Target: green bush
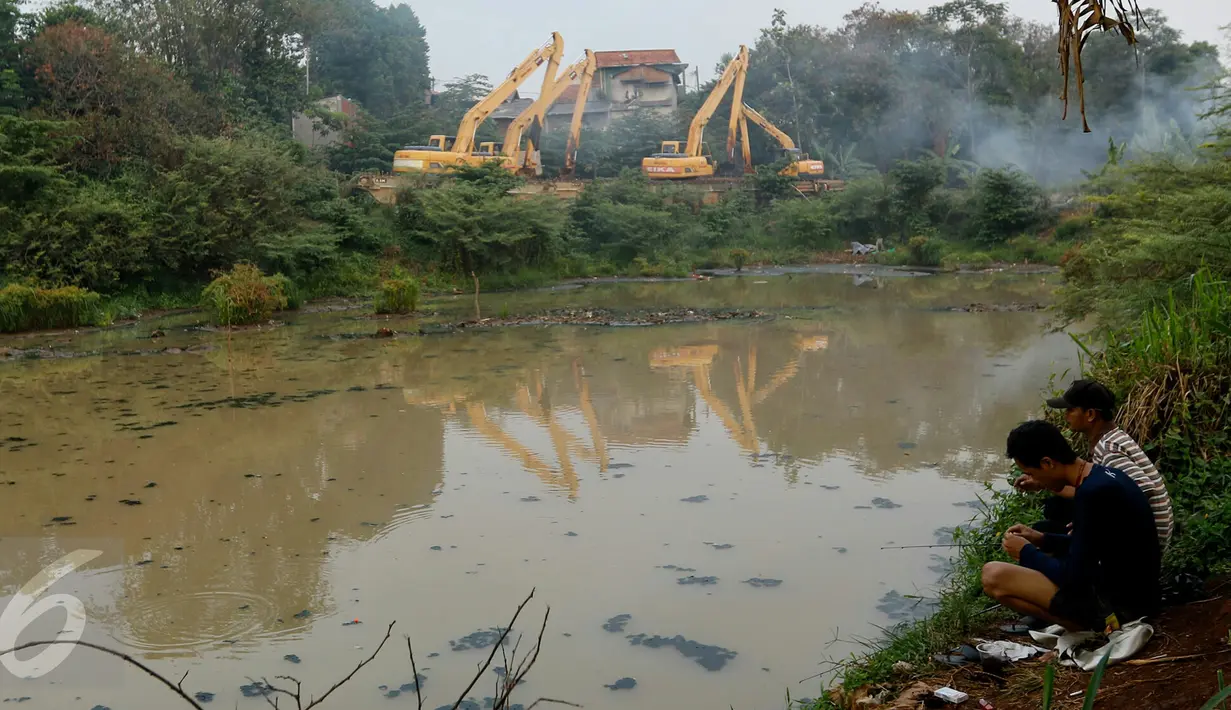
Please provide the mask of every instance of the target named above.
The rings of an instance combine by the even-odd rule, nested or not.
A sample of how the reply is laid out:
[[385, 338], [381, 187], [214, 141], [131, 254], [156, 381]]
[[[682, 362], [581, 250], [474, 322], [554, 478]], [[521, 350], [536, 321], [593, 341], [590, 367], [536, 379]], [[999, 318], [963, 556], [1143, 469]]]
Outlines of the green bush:
[[736, 271], [742, 271], [743, 266], [747, 263], [750, 256], [749, 252], [745, 249], [739, 248], [735, 248], [730, 251], [730, 258], [735, 267]]
[[415, 278], [404, 274], [396, 274], [381, 282], [379, 294], [376, 303], [376, 312], [384, 314], [408, 314], [416, 309], [420, 293], [419, 283]]
[[1046, 222], [1048, 215], [1047, 200], [1040, 186], [1029, 176], [1016, 169], [989, 169], [980, 172], [975, 182], [971, 203], [970, 233], [972, 238], [982, 243], [990, 245], [1003, 242], [1013, 235], [1039, 228]]
[[969, 268], [976, 269], [985, 269], [991, 266], [994, 261], [990, 255], [985, 252], [973, 252], [965, 257], [964, 262]]
[[106, 319], [100, 306], [101, 300], [100, 294], [74, 286], [55, 288], [43, 288], [22, 284], [11, 284], [0, 289], [0, 332], [14, 332], [38, 329], [69, 328], [102, 324]]
[[1062, 217], [1055, 229], [1054, 237], [1057, 241], [1068, 242], [1077, 241], [1087, 237], [1093, 232], [1094, 218], [1093, 214], [1079, 214]]
[[289, 282], [283, 275], [266, 276], [253, 264], [237, 264], [229, 271], [218, 275], [202, 292], [203, 305], [207, 307], [215, 324], [227, 326], [253, 324], [269, 320], [275, 311], [287, 308], [289, 304], [288, 292]]
[[946, 247], [944, 242], [938, 238], [920, 235], [911, 238], [908, 243], [909, 265], [916, 266], [940, 266], [945, 253]]

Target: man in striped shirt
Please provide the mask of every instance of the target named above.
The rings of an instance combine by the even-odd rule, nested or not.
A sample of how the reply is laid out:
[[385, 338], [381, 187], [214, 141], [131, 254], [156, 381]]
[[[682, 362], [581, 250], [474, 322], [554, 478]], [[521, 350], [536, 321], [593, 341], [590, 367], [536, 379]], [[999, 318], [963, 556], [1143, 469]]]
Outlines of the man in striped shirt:
[[[1054, 409], [1064, 409], [1068, 429], [1085, 436], [1091, 448], [1091, 459], [1094, 464], [1122, 471], [1130, 477], [1145, 493], [1154, 517], [1160, 548], [1164, 548], [1170, 540], [1174, 526], [1171, 501], [1162, 476], [1138, 444], [1126, 433], [1114, 424], [1115, 397], [1109, 389], [1096, 381], [1083, 379], [1073, 382], [1062, 396], [1048, 400], [1047, 404]], [[1074, 491], [1071, 487], [1059, 492], [1060, 497], [1072, 498]]]

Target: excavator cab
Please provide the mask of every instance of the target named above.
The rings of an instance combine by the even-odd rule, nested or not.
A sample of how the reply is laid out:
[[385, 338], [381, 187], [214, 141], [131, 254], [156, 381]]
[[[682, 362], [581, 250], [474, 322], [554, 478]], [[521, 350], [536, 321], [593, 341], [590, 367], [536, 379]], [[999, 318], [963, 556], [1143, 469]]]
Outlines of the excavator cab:
[[503, 143], [491, 141], [487, 141], [479, 143], [478, 150], [472, 153], [472, 155], [479, 156], [495, 156], [503, 151]]
[[679, 155], [683, 153], [682, 142], [680, 141], [663, 141], [658, 156]]

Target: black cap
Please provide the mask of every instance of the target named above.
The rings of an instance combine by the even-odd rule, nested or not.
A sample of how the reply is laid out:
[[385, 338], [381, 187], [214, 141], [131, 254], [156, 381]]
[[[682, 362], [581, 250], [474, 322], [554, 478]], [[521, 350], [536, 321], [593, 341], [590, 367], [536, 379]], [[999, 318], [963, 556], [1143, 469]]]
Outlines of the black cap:
[[1100, 411], [1109, 419], [1115, 410], [1115, 396], [1107, 387], [1097, 381], [1081, 379], [1073, 382], [1062, 396], [1049, 399], [1046, 404], [1053, 409], [1067, 409], [1071, 407]]

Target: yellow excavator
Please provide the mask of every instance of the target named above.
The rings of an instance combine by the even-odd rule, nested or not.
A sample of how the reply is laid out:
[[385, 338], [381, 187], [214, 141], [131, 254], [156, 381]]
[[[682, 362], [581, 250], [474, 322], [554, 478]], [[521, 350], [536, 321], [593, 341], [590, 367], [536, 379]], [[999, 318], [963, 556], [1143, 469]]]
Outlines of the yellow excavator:
[[[741, 45], [739, 52], [730, 62], [691, 123], [686, 144], [679, 141], [664, 141], [659, 152], [642, 160], [642, 172], [651, 180], [674, 179], [691, 179], [714, 176], [716, 166], [711, 156], [704, 154], [704, 129], [721, 103], [728, 90], [744, 75], [749, 59], [747, 46]], [[743, 81], [738, 81], [733, 107], [742, 105], [742, 95]], [[733, 108], [729, 134], [735, 131], [741, 113]], [[733, 150], [733, 143], [729, 140], [729, 148]]]
[[[583, 57], [562, 71], [549, 88], [545, 86], [538, 99], [512, 122], [506, 131], [503, 147], [503, 155], [513, 159], [517, 174], [536, 177], [543, 173], [539, 145], [546, 112], [575, 80], [579, 82], [578, 95], [575, 104], [567, 152], [565, 170], [570, 172], [575, 164], [576, 146], [579, 140], [582, 119], [596, 68], [596, 57], [592, 50], [586, 49]], [[523, 135], [527, 136], [527, 146], [523, 152], [520, 147]]]
[[477, 130], [493, 111], [513, 95], [517, 88], [544, 63], [548, 64], [543, 86], [543, 94], [555, 83], [555, 75], [564, 49], [562, 35], [553, 32], [551, 41], [530, 53], [508, 76], [499, 86], [468, 110], [461, 120], [455, 136], [433, 135], [426, 146], [409, 146], [395, 152], [393, 168], [394, 173], [445, 173], [459, 166], [479, 166], [491, 160], [499, 161], [501, 165], [511, 170], [516, 169], [515, 159], [502, 152], [494, 142], [481, 144], [478, 151], [474, 151]]
[[[790, 163], [778, 174], [804, 180], [818, 180], [824, 178], [824, 162], [820, 160], [813, 160], [805, 153], [797, 147], [789, 135], [779, 129], [761, 114], [746, 104], [740, 103], [739, 128], [742, 135], [742, 154], [745, 174], [755, 172], [752, 164], [747, 121], [750, 119], [768, 133], [778, 142], [783, 156]], [[729, 154], [734, 157], [733, 145], [735, 137], [732, 132], [728, 138]]]

